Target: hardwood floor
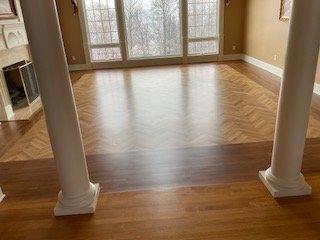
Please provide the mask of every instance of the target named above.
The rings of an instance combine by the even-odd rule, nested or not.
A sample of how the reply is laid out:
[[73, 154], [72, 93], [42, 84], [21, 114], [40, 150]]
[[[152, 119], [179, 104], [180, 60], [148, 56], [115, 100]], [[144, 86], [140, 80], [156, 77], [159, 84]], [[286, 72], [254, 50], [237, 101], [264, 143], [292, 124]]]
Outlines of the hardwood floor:
[[[288, 240], [318, 240], [320, 235], [319, 212], [319, 191], [316, 191], [313, 197], [307, 197], [284, 199], [277, 201], [268, 196], [260, 182], [247, 182], [203, 187], [184, 188], [161, 190], [155, 190], [104, 194], [100, 196], [97, 212], [92, 216], [82, 216], [58, 218], [52, 217], [52, 209], [55, 203], [51, 198], [39, 201], [19, 202], [8, 207], [4, 215], [7, 219], [2, 219], [0, 229], [7, 229], [0, 232], [3, 239], [48, 240], [81, 240], [111, 239], [116, 240], [124, 239], [163, 240], [187, 239], [192, 240], [219, 240], [223, 239], [230, 240]], [[309, 178], [308, 180], [312, 186], [319, 187], [318, 183], [319, 179]]]
[[[228, 66], [232, 67], [234, 69], [257, 83], [267, 89], [278, 95], [279, 93], [281, 81], [280, 77], [278, 77], [267, 72], [257, 67], [247, 63], [240, 61], [235, 61], [231, 62], [228, 62]], [[320, 120], [320, 96], [316, 94], [313, 94], [311, 109], [314, 117], [318, 120]]]
[[[80, 119], [86, 153], [90, 155], [151, 149], [184, 148], [265, 141], [272, 141], [273, 137], [277, 105], [277, 95], [249, 78], [227, 64], [205, 64], [143, 68], [120, 70], [103, 70], [86, 73], [74, 84], [74, 92]], [[52, 153], [44, 119], [42, 118], [25, 134], [1, 157], [0, 161], [11, 161], [46, 158], [52, 158]], [[315, 113], [311, 113], [308, 138], [320, 137], [320, 124]]]
[[75, 97], [80, 118], [91, 181], [101, 183], [101, 191], [95, 215], [72, 216], [55, 218], [53, 212], [59, 187], [55, 164], [51, 152], [43, 115], [39, 113], [31, 122], [5, 123], [0, 126], [0, 185], [7, 196], [0, 206], [0, 239], [52, 240], [61, 239], [89, 240], [94, 239], [144, 239], [178, 239], [189, 240], [193, 239], [258, 240], [302, 239], [315, 240], [320, 238], [320, 130], [318, 97], [314, 97], [304, 156], [303, 171], [307, 181], [313, 188], [313, 196], [273, 199], [258, 178], [258, 171], [268, 168], [270, 162], [278, 93], [278, 78], [243, 62], [238, 61], [226, 63], [144, 68], [72, 73]]
[[304, 159], [304, 175], [314, 191], [312, 196], [289, 198], [274, 200], [258, 178], [257, 171], [265, 168], [269, 165], [272, 142], [250, 143], [222, 146], [165, 150], [153, 150], [141, 152], [120, 153], [94, 156], [88, 156], [88, 166], [92, 181], [101, 183], [101, 192], [96, 213], [91, 216], [78, 216], [53, 218], [52, 213], [59, 187], [53, 160], [32, 160], [0, 163], [0, 181], [7, 195], [6, 199], [0, 206], [0, 239], [116, 239], [231, 239], [306, 239], [310, 240], [319, 239], [320, 233], [320, 178], [319, 169], [320, 139], [312, 139], [307, 141]]
[[[249, 143], [230, 145], [178, 149], [158, 150], [139, 151], [124, 153], [119, 153], [96, 155], [88, 155], [87, 160], [91, 178], [95, 182], [99, 182], [104, 192], [119, 192], [168, 187], [188, 187], [200, 185], [206, 185], [247, 181], [259, 181], [258, 175], [258, 171], [267, 168], [270, 164], [272, 146], [272, 142], [260, 142], [258, 143]], [[16, 198], [20, 199], [23, 193], [25, 200], [31, 197], [55, 197], [58, 189], [58, 184], [55, 167], [54, 159], [39, 159], [35, 160], [6, 162], [0, 164], [0, 180], [1, 186], [6, 190], [6, 194], [12, 199]], [[303, 173], [308, 174], [315, 174], [320, 173], [320, 166], [318, 163], [318, 152], [320, 152], [320, 138], [316, 139], [308, 139], [305, 154], [305, 160], [303, 166]]]
[[1, 156], [7, 151], [12, 148], [16, 142], [34, 126], [39, 120], [42, 116], [43, 115], [42, 111], [40, 111], [33, 116], [30, 121], [23, 121], [7, 122], [3, 122], [0, 126], [0, 156]]
[[[2, 124], [0, 124], [0, 156], [2, 156], [8, 149], [12, 148], [17, 141], [35, 125], [41, 119], [43, 119], [43, 112], [41, 111], [36, 114], [28, 121], [20, 121], [2, 122]], [[77, 82], [84, 74], [86, 72], [82, 71], [76, 71], [70, 73], [71, 80], [73, 84]], [[85, 71], [88, 72], [90, 71]]]

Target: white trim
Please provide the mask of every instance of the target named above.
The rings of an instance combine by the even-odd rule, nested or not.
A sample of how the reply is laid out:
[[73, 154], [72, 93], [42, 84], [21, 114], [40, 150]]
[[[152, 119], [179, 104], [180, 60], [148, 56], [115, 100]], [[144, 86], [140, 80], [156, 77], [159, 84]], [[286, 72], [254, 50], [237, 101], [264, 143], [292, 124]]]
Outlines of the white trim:
[[69, 65], [69, 71], [76, 71], [87, 70], [91, 70], [93, 69], [91, 65], [92, 64], [71, 64], [73, 65]]
[[320, 95], [320, 84], [316, 83], [314, 85], [314, 93], [318, 95]]
[[243, 58], [243, 54], [226, 54], [228, 55], [223, 55], [221, 59], [221, 61], [229, 61], [242, 60]]
[[244, 60], [244, 61], [254, 65], [258, 67], [276, 75], [280, 77], [284, 76], [283, 75], [283, 69], [280, 68], [270, 64], [262, 61], [258, 59], [252, 57], [244, 54], [242, 60]]
[[24, 25], [23, 23], [16, 23], [18, 24], [14, 24], [4, 25], [2, 27], [2, 33], [5, 45], [7, 49], [8, 49], [23, 45], [28, 45], [28, 41]]
[[267, 169], [269, 170], [259, 172], [259, 176], [261, 180], [274, 198], [288, 197], [295, 196], [299, 196], [310, 195], [312, 194], [312, 190], [311, 186], [306, 183], [303, 177], [301, 177], [302, 181], [299, 181], [299, 185], [292, 188], [290, 186], [289, 188], [285, 186], [285, 187], [280, 184], [279, 185], [279, 180], [276, 178], [271, 180], [270, 173], [270, 169]]
[[2, 200], [3, 200], [5, 196], [2, 191], [0, 186], [0, 202], [2, 202]]
[[219, 36], [218, 46], [219, 54], [218, 58], [219, 60], [223, 59], [224, 53], [224, 43], [225, 37], [224, 33], [225, 17], [225, 5], [224, 1], [220, 0], [219, 0], [218, 5], [219, 3], [219, 14], [218, 18]]
[[4, 106], [6, 107], [4, 108], [7, 115], [7, 119], [9, 119], [14, 116], [14, 114], [13, 110], [12, 105], [6, 105], [8, 106]]
[[[71, 201], [67, 198], [62, 198], [61, 195], [62, 197], [61, 190], [58, 196], [59, 199], [54, 209], [54, 215], [57, 216], [80, 215], [78, 214], [92, 214], [95, 212], [100, 192], [100, 185], [98, 184], [94, 184], [90, 183], [90, 184], [92, 188], [93, 195], [90, 196], [91, 200], [91, 202], [87, 205], [83, 206], [83, 200], [78, 203], [74, 206], [70, 206], [70, 204], [65, 204], [63, 203], [68, 203], [68, 200]], [[72, 201], [75, 201], [72, 199], [71, 197]], [[88, 199], [88, 196], [87, 198], [84, 199]]]
[[22, 23], [24, 22], [21, 8], [20, 3], [20, 1], [18, 0], [14, 0], [15, 7], [17, 12], [17, 17], [12, 19], [6, 19], [0, 20], [0, 25], [6, 25], [13, 24]]
[[[269, 72], [274, 74], [279, 77], [282, 78], [283, 74], [283, 69], [280, 68], [267, 63], [257, 59], [244, 54], [242, 56], [242, 60], [249, 63], [254, 65]], [[314, 90], [313, 92], [318, 95], [320, 95], [320, 84], [316, 83], [314, 83]], [[224, 57], [226, 61], [231, 60], [233, 59], [228, 59], [227, 55], [224, 56]], [[231, 54], [230, 57], [232, 56]]]

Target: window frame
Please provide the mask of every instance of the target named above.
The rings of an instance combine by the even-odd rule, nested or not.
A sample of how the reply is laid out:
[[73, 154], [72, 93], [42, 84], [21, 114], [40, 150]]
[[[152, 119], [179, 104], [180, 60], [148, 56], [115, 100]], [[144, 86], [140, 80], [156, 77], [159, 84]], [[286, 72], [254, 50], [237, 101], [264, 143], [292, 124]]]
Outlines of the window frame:
[[90, 42], [88, 38], [88, 30], [84, 0], [79, 1], [80, 22], [83, 35], [83, 40], [86, 59], [86, 66], [92, 69], [115, 68], [140, 67], [143, 66], [154, 66], [165, 65], [194, 63], [213, 62], [218, 61], [223, 59], [223, 43], [224, 35], [223, 37], [224, 25], [224, 0], [218, 0], [218, 16], [217, 18], [218, 36], [213, 38], [217, 40], [218, 50], [216, 54], [194, 55], [189, 55], [188, 50], [189, 41], [188, 34], [188, 0], [180, 0], [180, 12], [181, 44], [182, 56], [160, 56], [149, 58], [130, 58], [129, 60], [126, 38], [124, 5], [123, 0], [115, 0], [115, 4], [117, 19], [119, 40], [119, 44], [122, 60], [111, 60], [95, 62], [91, 62], [90, 46]]
[[[149, 57], [130, 57], [129, 54], [128, 45], [129, 44], [125, 44], [126, 48], [127, 56], [126, 56], [128, 60], [138, 61], [141, 60], [163, 59], [170, 58], [179, 58], [183, 57], [183, 31], [183, 27], [182, 16], [183, 18], [182, 11], [182, 5], [184, 0], [178, 0], [179, 2], [179, 8], [180, 32], [180, 54], [174, 55], [165, 55], [167, 56], [162, 55]], [[124, 35], [123, 41], [126, 43], [127, 43], [126, 34], [125, 11], [124, 13], [124, 1], [126, 0], [114, 0], [120, 2], [121, 2], [122, 8], [123, 23]]]
[[[189, 25], [187, 21], [187, 39], [188, 56], [199, 56], [197, 57], [205, 56], [216, 55], [220, 53], [220, 49], [221, 45], [220, 44], [221, 40], [220, 36], [221, 34], [220, 30], [221, 26], [220, 24], [221, 20], [221, 1], [223, 0], [217, 0], [217, 15], [218, 13], [216, 27], [217, 28], [217, 32], [216, 36], [202, 37], [189, 37]], [[213, 53], [195, 54], [189, 54], [189, 43], [194, 43], [205, 42], [208, 41], [217, 41], [217, 53]], [[187, 7], [186, 14], [187, 15], [186, 17], [188, 22], [189, 17], [188, 12], [189, 14], [188, 4], [189, 6], [188, 0], [186, 0], [187, 4], [186, 9]]]
[[119, 48], [121, 53], [121, 46], [120, 42], [121, 42], [119, 30], [119, 17], [118, 10], [116, 4], [119, 1], [115, 1], [115, 7], [116, 17], [118, 36], [118, 43], [114, 43], [96, 44], [92, 44], [90, 38], [90, 32], [88, 31], [89, 27], [89, 21], [87, 17], [87, 11], [86, 6], [84, 2], [86, 0], [81, 0], [82, 10], [83, 15], [82, 15], [84, 20], [86, 31], [85, 30], [87, 48], [88, 54], [87, 54], [89, 59], [91, 63], [95, 63], [112, 62], [121, 62], [123, 59], [122, 53], [121, 55], [121, 59], [113, 59], [102, 61], [98, 60], [94, 60], [92, 59], [91, 50], [94, 49], [116, 48]]

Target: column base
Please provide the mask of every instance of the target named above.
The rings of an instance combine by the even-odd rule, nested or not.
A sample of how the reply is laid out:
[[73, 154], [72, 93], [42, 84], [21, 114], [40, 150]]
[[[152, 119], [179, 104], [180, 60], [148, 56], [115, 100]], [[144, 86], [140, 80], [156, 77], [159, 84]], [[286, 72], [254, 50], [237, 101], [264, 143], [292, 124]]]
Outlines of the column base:
[[0, 201], [1, 203], [4, 198], [5, 196], [3, 193], [1, 187], [0, 189]]
[[77, 215], [84, 214], [91, 214], [95, 212], [96, 207], [100, 191], [100, 187], [99, 184], [92, 184], [94, 189], [94, 193], [92, 197], [91, 201], [88, 205], [79, 207], [75, 206], [74, 207], [64, 206], [59, 200], [54, 209], [54, 215], [57, 216]]
[[282, 187], [269, 180], [267, 176], [268, 174], [268, 170], [264, 171], [259, 171], [259, 176], [261, 180], [274, 198], [288, 197], [297, 196], [310, 195], [312, 194], [312, 190], [311, 186], [307, 184], [304, 180], [298, 185], [294, 188]]

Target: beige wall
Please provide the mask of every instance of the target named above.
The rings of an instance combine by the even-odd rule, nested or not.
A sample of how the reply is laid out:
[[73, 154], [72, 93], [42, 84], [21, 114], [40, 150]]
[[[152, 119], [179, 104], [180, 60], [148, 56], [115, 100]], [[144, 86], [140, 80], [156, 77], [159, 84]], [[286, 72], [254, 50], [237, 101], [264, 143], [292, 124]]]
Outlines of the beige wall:
[[285, 55], [288, 31], [289, 23], [279, 20], [280, 0], [247, 0], [244, 37], [244, 53], [250, 56], [278, 67], [283, 67]]
[[[225, 10], [224, 39], [224, 54], [235, 54], [243, 52], [244, 42], [244, 25], [246, 5], [246, 0], [232, 0], [229, 6], [226, 7]], [[234, 45], [236, 49], [232, 49]]]
[[73, 15], [73, 10], [72, 6], [71, 1], [61, 0], [56, 0], [59, 16], [61, 28], [65, 46], [67, 58], [69, 64], [81, 64], [86, 62], [84, 50], [83, 45], [83, 41], [80, 24], [79, 15]]
[[[283, 68], [285, 58], [286, 46], [288, 34], [289, 23], [288, 21], [284, 22], [279, 20], [279, 16], [280, 0], [246, 0], [247, 2], [245, 16], [244, 39], [244, 53], [250, 56], [278, 67]], [[320, 83], [320, 57], [319, 59], [316, 79], [316, 83]], [[278, 57], [274, 58], [276, 54]]]

